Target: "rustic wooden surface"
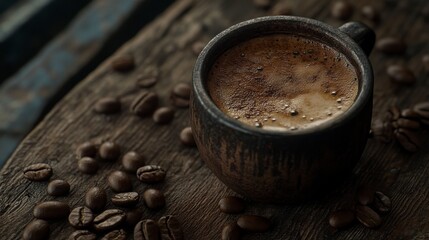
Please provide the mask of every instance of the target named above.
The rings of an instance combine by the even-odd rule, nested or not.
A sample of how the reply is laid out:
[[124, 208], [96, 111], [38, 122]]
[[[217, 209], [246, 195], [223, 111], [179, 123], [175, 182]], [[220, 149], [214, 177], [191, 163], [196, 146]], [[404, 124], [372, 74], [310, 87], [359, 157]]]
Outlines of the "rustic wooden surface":
[[[65, 179], [72, 184], [70, 197], [55, 198], [67, 202], [74, 207], [83, 204], [82, 196], [88, 188], [97, 185], [107, 189], [105, 174], [120, 167], [119, 163], [104, 164], [96, 176], [83, 175], [77, 171], [74, 150], [77, 144], [89, 140], [114, 140], [123, 146], [125, 150], [136, 150], [147, 156], [147, 163], [162, 165], [168, 172], [166, 182], [154, 186], [163, 190], [167, 197], [167, 207], [159, 212], [149, 211], [143, 205], [144, 217], [156, 219], [164, 214], [176, 214], [183, 226], [186, 239], [219, 239], [222, 226], [237, 219], [238, 215], [226, 215], [219, 212], [217, 204], [222, 197], [233, 193], [214, 177], [201, 161], [196, 149], [181, 146], [178, 136], [181, 129], [189, 124], [188, 110], [178, 110], [172, 125], [158, 126], [149, 118], [141, 119], [129, 113], [128, 109], [131, 99], [140, 91], [134, 86], [138, 74], [150, 74], [153, 68], [159, 68], [160, 81], [154, 88], [162, 97], [162, 105], [168, 105], [169, 92], [176, 82], [190, 82], [192, 68], [196, 58], [191, 51], [191, 44], [196, 41], [207, 41], [217, 33], [232, 24], [267, 13], [254, 7], [248, 0], [196, 0], [179, 1], [114, 55], [118, 56], [131, 53], [135, 56], [138, 66], [136, 70], [128, 74], [113, 73], [109, 68], [110, 58], [65, 97], [21, 144], [19, 148], [0, 172], [0, 233], [8, 239], [18, 239], [24, 227], [32, 218], [32, 208], [36, 203], [53, 198], [46, 195], [46, 183], [30, 183], [22, 177], [22, 169], [30, 163], [43, 162], [51, 164], [54, 170], [53, 179]], [[276, 206], [249, 202], [246, 212], [270, 217], [274, 224], [271, 231], [263, 234], [246, 235], [245, 239], [429, 239], [429, 162], [427, 158], [429, 144], [426, 140], [420, 152], [413, 154], [407, 153], [396, 144], [385, 144], [370, 140], [360, 162], [351, 177], [338, 188], [319, 199], [292, 206]], [[376, 52], [371, 57], [376, 77], [374, 108], [374, 118], [380, 117], [393, 103], [405, 108], [414, 103], [428, 99], [428, 73], [421, 64], [421, 56], [429, 51], [428, 23], [421, 18], [420, 10], [428, 6], [427, 0], [415, 1], [400, 1], [382, 14], [382, 23], [376, 30], [379, 37], [388, 36], [401, 36], [410, 44], [406, 56], [388, 57]], [[336, 231], [330, 228], [327, 221], [330, 212], [339, 208], [352, 205], [356, 187], [362, 183], [370, 184], [389, 195], [393, 202], [393, 210], [385, 216], [383, 225], [377, 230], [368, 229], [357, 223], [345, 231]], [[385, 73], [386, 64], [398, 61], [407, 64], [418, 76], [417, 84], [411, 87], [400, 87], [392, 84]], [[323, 20], [336, 26], [342, 24], [329, 18], [329, 5], [326, 1], [306, 0], [293, 3], [295, 14]], [[94, 114], [91, 108], [94, 102], [102, 96], [119, 96], [126, 103], [121, 114], [107, 117]], [[73, 229], [63, 221], [52, 224], [51, 239], [66, 239]], [[383, 2], [359, 1], [353, 20], [362, 19], [359, 12], [361, 6], [369, 3], [381, 9]], [[135, 180], [134, 189], [141, 193], [149, 186]]]

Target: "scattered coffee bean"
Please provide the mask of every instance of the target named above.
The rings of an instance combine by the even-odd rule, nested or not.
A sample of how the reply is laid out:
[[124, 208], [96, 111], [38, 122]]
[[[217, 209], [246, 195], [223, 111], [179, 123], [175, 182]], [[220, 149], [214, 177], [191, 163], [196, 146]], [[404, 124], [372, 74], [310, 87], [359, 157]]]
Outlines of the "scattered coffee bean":
[[386, 54], [402, 54], [406, 52], [407, 46], [403, 40], [397, 38], [391, 37], [385, 37], [387, 38], [382, 38], [377, 41], [375, 47], [377, 50]]
[[272, 0], [253, 0], [253, 4], [257, 7], [259, 8], [266, 9], [270, 8], [272, 4]]
[[137, 223], [141, 220], [143, 213], [143, 211], [141, 209], [137, 208], [134, 209], [127, 212], [126, 213], [126, 219], [125, 221], [128, 226], [134, 228]]
[[24, 177], [31, 181], [45, 181], [49, 179], [52, 175], [53, 171], [50, 165], [43, 163], [37, 163], [29, 166], [25, 167], [23, 171]]
[[111, 66], [113, 70], [120, 72], [127, 72], [133, 69], [134, 69], [135, 65], [134, 58], [130, 55], [123, 55], [125, 56], [116, 57], [116, 58], [112, 60]]
[[94, 222], [94, 227], [97, 231], [101, 231], [110, 230], [114, 229], [123, 223], [125, 220], [126, 215], [125, 214], [122, 210], [116, 209], [108, 209], [103, 212], [97, 216], [95, 218], [93, 222]]
[[390, 211], [391, 207], [391, 199], [381, 192], [377, 191], [376, 193], [375, 191], [374, 205], [377, 211], [381, 213], [386, 213]]
[[421, 145], [421, 141], [419, 138], [418, 133], [405, 129], [401, 128], [394, 130], [394, 133], [395, 137], [401, 146], [406, 150], [410, 152], [415, 152], [419, 149]]
[[93, 233], [87, 230], [76, 230], [78, 231], [74, 231], [69, 237], [68, 240], [96, 240], [97, 237], [96, 234]]
[[414, 74], [411, 70], [406, 67], [402, 65], [390, 65], [387, 69], [387, 73], [393, 82], [401, 84], [410, 85], [415, 83], [416, 82], [416, 78]]
[[71, 226], [78, 229], [85, 228], [91, 225], [94, 219], [94, 216], [92, 212], [89, 208], [85, 207], [78, 207], [74, 209], [73, 209], [70, 214], [68, 218], [68, 220]]
[[132, 151], [127, 153], [122, 157], [122, 165], [126, 171], [134, 173], [138, 170], [137, 169], [145, 165], [145, 161], [144, 157], [136, 152]]
[[107, 201], [107, 197], [106, 192], [102, 189], [98, 187], [91, 187], [87, 192], [85, 196], [85, 205], [89, 208], [96, 212], [103, 210], [105, 206]]
[[137, 204], [139, 199], [139, 194], [136, 192], [127, 192], [123, 193], [116, 194], [111, 198], [112, 202], [115, 206], [124, 207], [129, 207], [133, 206]]
[[175, 96], [185, 99], [189, 99], [190, 98], [191, 90], [191, 86], [189, 84], [185, 83], [180, 83], [176, 85], [175, 86], [173, 89], [172, 92]]
[[249, 232], [263, 232], [267, 231], [270, 227], [271, 223], [269, 219], [266, 218], [261, 216], [251, 215], [243, 215], [242, 217], [241, 215], [237, 221], [237, 225], [242, 229]]
[[47, 189], [48, 194], [52, 196], [63, 196], [68, 194], [70, 190], [70, 185], [67, 181], [61, 180], [57, 179], [59, 180], [54, 180], [49, 183]]
[[194, 42], [192, 46], [192, 50], [195, 55], [198, 56], [200, 53], [204, 48], [206, 44], [206, 43], [199, 41], [195, 42]]
[[362, 15], [366, 18], [375, 23], [378, 23], [380, 20], [380, 16], [379, 11], [378, 11], [373, 7], [369, 5], [367, 5], [362, 8]]
[[68, 204], [63, 202], [55, 201], [48, 201], [37, 204], [34, 208], [33, 211], [33, 216], [36, 218], [46, 220], [56, 220], [65, 218], [69, 215], [70, 211], [70, 208]]
[[141, 181], [147, 183], [156, 183], [164, 180], [166, 175], [166, 173], [164, 169], [162, 167], [154, 165], [148, 165], [146, 166], [140, 167], [137, 171], [137, 178]]
[[132, 190], [132, 182], [130, 178], [125, 172], [119, 171], [113, 171], [108, 177], [108, 181], [110, 188], [116, 192], [128, 192]]
[[95, 158], [97, 153], [97, 145], [90, 142], [86, 142], [82, 144], [78, 146], [78, 147], [76, 150], [76, 155], [78, 159], [80, 159], [84, 157], [88, 157]]
[[162, 240], [182, 240], [184, 239], [183, 234], [183, 232], [180, 224], [176, 217], [172, 215], [168, 215], [160, 218], [158, 222], [158, 225], [160, 229]]
[[356, 218], [365, 226], [369, 228], [375, 228], [381, 225], [382, 221], [380, 217], [375, 211], [370, 208], [366, 206], [357, 206], [356, 209]]
[[219, 202], [219, 206], [221, 211], [225, 213], [242, 213], [245, 207], [244, 200], [241, 198], [233, 196], [229, 196], [222, 198]]
[[429, 54], [427, 54], [422, 57], [422, 62], [426, 69], [429, 70]]
[[332, 17], [333, 17], [340, 20], [347, 20], [353, 15], [354, 9], [353, 5], [350, 3], [346, 1], [337, 1], [332, 5], [331, 12]]
[[374, 196], [375, 192], [374, 189], [368, 186], [360, 186], [357, 192], [357, 198], [358, 202], [362, 205], [370, 205], [374, 200]]
[[175, 112], [172, 108], [166, 107], [161, 107], [154, 112], [153, 119], [155, 123], [161, 124], [165, 124], [169, 123], [173, 120]]
[[419, 129], [420, 127], [420, 123], [418, 121], [404, 118], [399, 118], [396, 122], [396, 123], [399, 128], [414, 129]]
[[279, 3], [275, 4], [271, 10], [271, 15], [293, 15], [293, 11], [289, 4], [288, 4], [285, 2], [277, 2]]
[[[146, 219], [137, 223], [134, 229], [134, 239], [137, 240], [160, 240], [160, 230], [156, 222], [150, 219]], [[175, 239], [173, 238], [166, 238], [169, 239]]]
[[117, 98], [111, 97], [105, 97], [100, 99], [95, 103], [94, 107], [94, 111], [97, 113], [104, 114], [113, 114], [117, 113], [121, 111], [121, 103]]
[[407, 109], [403, 109], [401, 112], [401, 117], [408, 119], [417, 120], [420, 118], [420, 115], [412, 109], [408, 108]]
[[224, 240], [237, 240], [241, 239], [241, 234], [242, 236], [241, 230], [235, 222], [227, 225], [223, 227], [221, 239]]
[[137, 86], [138, 86], [142, 88], [149, 88], [153, 86], [157, 83], [158, 79], [158, 77], [156, 76], [146, 76], [140, 75], [142, 76], [138, 76], [137, 81]]
[[389, 120], [397, 121], [395, 120], [399, 119], [401, 113], [400, 109], [396, 106], [392, 106], [389, 110], [388, 113], [389, 111], [390, 116]]
[[182, 143], [183, 144], [191, 147], [195, 146], [195, 141], [192, 133], [192, 129], [191, 127], [187, 127], [183, 129], [180, 134], [180, 139]]
[[147, 207], [151, 209], [157, 209], [161, 208], [165, 206], [165, 198], [164, 194], [160, 191], [155, 189], [147, 189], [144, 193], [143, 195], [144, 201]]
[[355, 218], [355, 214], [353, 211], [349, 210], [339, 210], [335, 212], [330, 216], [329, 221], [330, 226], [335, 227], [333, 228], [341, 229], [350, 226], [352, 222], [353, 222]]
[[45, 240], [49, 238], [49, 234], [50, 230], [49, 223], [46, 221], [38, 219], [36, 219], [32, 221], [24, 228], [22, 239], [25, 240]]
[[145, 91], [135, 98], [135, 99], [131, 105], [131, 112], [138, 116], [143, 117], [150, 115], [157, 107], [159, 102], [158, 95], [153, 92]]
[[185, 108], [189, 107], [190, 100], [188, 99], [181, 98], [176, 96], [173, 93], [170, 97], [170, 100], [172, 104], [173, 105], [180, 108]]
[[425, 102], [421, 102], [417, 104], [413, 107], [414, 112], [421, 118], [422, 123], [429, 125], [429, 101]]
[[101, 240], [125, 240], [127, 239], [127, 235], [125, 231], [122, 229], [118, 229], [120, 230], [114, 230], [108, 233], [101, 238]]
[[94, 158], [88, 157], [82, 157], [78, 162], [78, 168], [80, 172], [87, 174], [94, 174], [98, 171], [99, 165], [98, 167], [98, 163]]
[[119, 145], [113, 142], [107, 141], [109, 142], [104, 142], [100, 147], [99, 152], [100, 158], [107, 161], [113, 161], [118, 159], [121, 153], [121, 149]]

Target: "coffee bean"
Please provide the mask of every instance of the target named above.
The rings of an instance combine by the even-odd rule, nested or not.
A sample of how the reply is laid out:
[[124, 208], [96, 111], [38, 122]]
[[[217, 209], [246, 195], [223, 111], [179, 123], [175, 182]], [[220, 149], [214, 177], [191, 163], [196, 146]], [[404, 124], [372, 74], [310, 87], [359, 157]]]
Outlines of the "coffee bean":
[[410, 152], [415, 152], [419, 149], [421, 145], [421, 141], [418, 136], [417, 133], [406, 129], [400, 128], [396, 129], [394, 133], [395, 137], [401, 146], [406, 150]]
[[164, 194], [160, 191], [155, 189], [147, 189], [144, 193], [143, 195], [144, 201], [147, 207], [151, 209], [157, 209], [161, 208], [165, 206], [165, 198]]
[[135, 65], [134, 58], [130, 55], [123, 55], [125, 56], [116, 57], [116, 58], [112, 60], [111, 65], [112, 69], [119, 72], [127, 72], [133, 69], [134, 69]]
[[253, 0], [253, 4], [257, 7], [259, 8], [266, 9], [270, 8], [272, 4], [272, 0]]
[[121, 149], [119, 145], [113, 142], [107, 141], [109, 142], [104, 142], [100, 147], [99, 152], [100, 158], [107, 161], [113, 161], [118, 159], [121, 153]]
[[233, 223], [231, 223], [225, 226], [224, 227], [222, 231], [222, 235], [221, 239], [224, 240], [237, 240], [241, 239], [241, 234], [242, 236], [241, 230], [235, 222]]
[[349, 210], [339, 210], [333, 213], [332, 213], [329, 219], [329, 225], [333, 227], [339, 229], [347, 227], [351, 225], [355, 218], [355, 214], [353, 211]]
[[376, 210], [381, 213], [386, 213], [390, 211], [391, 207], [391, 199], [381, 192], [377, 191], [376, 193], [375, 191], [374, 205]]
[[146, 166], [140, 167], [137, 171], [137, 178], [141, 181], [147, 183], [154, 183], [162, 181], [165, 179], [166, 173], [164, 169], [162, 167], [154, 165], [148, 165]]
[[360, 186], [357, 192], [357, 198], [358, 202], [362, 205], [370, 205], [374, 200], [374, 196], [375, 192], [374, 189], [368, 186]]
[[23, 171], [24, 177], [31, 181], [45, 181], [49, 179], [52, 175], [53, 171], [50, 165], [43, 163], [37, 163], [29, 166], [25, 167]]
[[135, 98], [135, 99], [131, 105], [131, 112], [138, 116], [143, 117], [150, 115], [157, 107], [159, 102], [158, 95], [153, 92], [145, 91]]
[[88, 157], [95, 158], [97, 153], [97, 145], [90, 142], [86, 142], [82, 144], [78, 146], [78, 147], [76, 150], [76, 155], [78, 159], [80, 159], [84, 157]]
[[[146, 219], [137, 223], [134, 229], [134, 240], [160, 240], [160, 230], [156, 222], [150, 219]], [[175, 238], [171, 238], [169, 239], [173, 239]]]
[[413, 109], [417, 115], [419, 115], [423, 124], [429, 125], [429, 101], [426, 102], [421, 102], [417, 104], [413, 107]]
[[105, 97], [100, 99], [95, 103], [94, 107], [94, 111], [97, 113], [104, 114], [115, 114], [121, 111], [121, 103], [117, 98], [111, 97]]
[[192, 50], [195, 55], [198, 56], [200, 53], [204, 48], [206, 44], [205, 42], [197, 41], [198, 42], [194, 42], [192, 46]]
[[78, 168], [80, 172], [87, 174], [94, 174], [98, 171], [99, 165], [98, 167], [98, 162], [94, 159], [90, 157], [82, 157], [78, 162]]
[[143, 211], [141, 209], [137, 208], [134, 209], [127, 212], [126, 213], [126, 219], [125, 221], [128, 226], [134, 228], [137, 223], [141, 220], [143, 213]]
[[372, 131], [375, 139], [379, 140], [383, 142], [387, 143], [391, 141], [393, 137], [393, 127], [391, 126], [391, 122], [390, 120], [388, 121], [375, 121], [372, 126]]
[[333, 17], [340, 20], [347, 20], [353, 15], [354, 9], [353, 5], [351, 3], [344, 1], [337, 1], [332, 5], [331, 12], [332, 17]]
[[387, 69], [387, 73], [393, 82], [406, 85], [410, 85], [415, 83], [416, 82], [416, 78], [413, 72], [406, 67], [402, 65], [390, 65]]
[[122, 229], [118, 229], [120, 230], [115, 230], [108, 233], [101, 238], [101, 240], [125, 240], [127, 239], [127, 235], [125, 231]]
[[378, 23], [380, 20], [380, 15], [379, 11], [378, 11], [373, 7], [369, 5], [367, 5], [362, 8], [362, 15], [366, 18], [375, 23]]
[[173, 109], [168, 107], [164, 107], [157, 109], [154, 113], [153, 118], [154, 122], [160, 124], [165, 124], [169, 123], [173, 120], [174, 116], [175, 113]]
[[76, 230], [78, 231], [74, 231], [69, 237], [68, 240], [96, 240], [96, 238], [97, 238], [95, 234], [87, 230]]
[[61, 180], [57, 179], [59, 180], [54, 180], [49, 183], [47, 189], [48, 194], [52, 196], [63, 196], [68, 194], [70, 190], [70, 184], [67, 182], [63, 180]]
[[429, 54], [425, 54], [422, 58], [422, 62], [424, 67], [428, 70], [429, 70]]
[[180, 83], [176, 85], [175, 86], [173, 89], [172, 92], [175, 96], [185, 99], [189, 99], [190, 98], [191, 90], [191, 86], [189, 84], [185, 83]]
[[418, 121], [404, 118], [401, 118], [397, 120], [396, 123], [397, 124], [399, 128], [414, 129], [419, 129], [420, 127], [420, 123]]
[[400, 109], [396, 106], [391, 106], [393, 107], [389, 108], [389, 112], [390, 116], [389, 120], [394, 120], [394, 121], [398, 119], [399, 119], [399, 118], [401, 114], [401, 113]]
[[136, 192], [127, 192], [123, 193], [120, 193], [113, 196], [111, 200], [112, 200], [112, 202], [115, 206], [124, 207], [129, 207], [133, 206], [137, 204], [139, 199], [139, 194]]
[[171, 215], [167, 215], [160, 218], [158, 222], [158, 225], [160, 229], [162, 240], [182, 240], [184, 239], [183, 234], [183, 232], [179, 222], [175, 216]]
[[36, 218], [46, 220], [54, 220], [66, 218], [69, 214], [70, 212], [70, 208], [68, 204], [63, 202], [55, 201], [48, 201], [37, 204], [34, 208], [33, 211], [33, 216]]
[[122, 158], [122, 165], [126, 171], [134, 173], [138, 170], [137, 169], [145, 165], [145, 161], [144, 157], [136, 152], [132, 151], [125, 154]]
[[119, 171], [113, 171], [108, 177], [108, 181], [110, 188], [116, 192], [128, 192], [132, 190], [132, 182], [130, 178], [125, 172]]
[[125, 214], [122, 210], [116, 209], [108, 209], [103, 212], [97, 216], [95, 218], [93, 222], [94, 222], [94, 228], [98, 231], [102, 231], [114, 229], [122, 224], [125, 220], [126, 215]]
[[92, 212], [89, 208], [85, 207], [78, 207], [74, 209], [73, 209], [70, 214], [68, 218], [70, 225], [78, 229], [83, 228], [85, 228], [91, 225], [94, 219], [94, 216]]
[[261, 216], [251, 215], [244, 215], [239, 217], [237, 221], [237, 225], [242, 229], [249, 232], [265, 232], [269, 229], [271, 224], [270, 220], [266, 218]]
[[232, 196], [228, 196], [223, 198], [219, 201], [219, 206], [221, 211], [225, 213], [242, 213], [245, 207], [244, 202], [244, 200], [238, 197]]
[[377, 41], [375, 47], [377, 50], [386, 54], [402, 54], [406, 52], [407, 46], [403, 40], [397, 38], [391, 37], [385, 37], [387, 38], [382, 38]]
[[185, 108], [189, 107], [190, 100], [188, 99], [181, 98], [176, 96], [173, 94], [171, 94], [170, 99], [170, 100], [172, 104], [173, 105], [179, 108]]
[[408, 109], [410, 108], [406, 109], [403, 109], [401, 112], [401, 117], [409, 119], [417, 120], [421, 117], [420, 116], [417, 112], [412, 109]]
[[98, 187], [92, 187], [86, 192], [85, 199], [85, 205], [89, 208], [96, 212], [101, 211], [105, 206], [107, 201], [107, 197], [106, 192], [102, 189]]
[[191, 147], [195, 146], [195, 141], [192, 133], [192, 129], [191, 127], [187, 127], [183, 129], [180, 134], [180, 139], [182, 143], [183, 144]]
[[141, 87], [142, 88], [149, 88], [153, 86], [157, 83], [158, 79], [158, 77], [156, 76], [149, 76], [139, 75], [137, 79], [137, 86]]
[[271, 15], [293, 15], [293, 11], [291, 7], [285, 2], [277, 2], [279, 3], [275, 4], [271, 10]]
[[365, 226], [369, 228], [375, 228], [381, 225], [382, 221], [380, 217], [375, 211], [370, 208], [366, 206], [357, 206], [356, 209], [356, 218]]
[[38, 219], [36, 219], [32, 221], [24, 228], [22, 239], [25, 240], [45, 240], [49, 238], [49, 234], [50, 230], [49, 223], [46, 221]]

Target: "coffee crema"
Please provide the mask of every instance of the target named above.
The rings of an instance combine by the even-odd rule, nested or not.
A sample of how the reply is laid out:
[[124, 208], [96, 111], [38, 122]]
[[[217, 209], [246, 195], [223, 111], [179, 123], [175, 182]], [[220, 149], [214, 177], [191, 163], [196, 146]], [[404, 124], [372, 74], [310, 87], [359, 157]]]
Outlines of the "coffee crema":
[[308, 128], [326, 122], [345, 112], [353, 103], [358, 93], [359, 85], [357, 74], [355, 69], [345, 56], [332, 48], [320, 42], [297, 35], [287, 34], [275, 34], [252, 38], [229, 49], [219, 57], [211, 68], [208, 77], [208, 89], [212, 99], [219, 109], [231, 117], [249, 125], [266, 129], [284, 131]]

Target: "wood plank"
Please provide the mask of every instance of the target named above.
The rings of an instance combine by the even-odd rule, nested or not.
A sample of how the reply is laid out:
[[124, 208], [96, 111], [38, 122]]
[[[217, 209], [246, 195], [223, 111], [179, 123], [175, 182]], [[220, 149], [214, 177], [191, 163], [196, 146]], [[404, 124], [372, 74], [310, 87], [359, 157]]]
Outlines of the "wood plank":
[[[51, 164], [55, 172], [54, 177], [68, 180], [73, 185], [70, 197], [57, 199], [67, 201], [73, 207], [83, 204], [82, 196], [89, 187], [97, 185], [107, 189], [105, 176], [110, 170], [120, 168], [120, 163], [104, 164], [96, 176], [84, 176], [77, 171], [73, 152], [77, 144], [89, 140], [111, 139], [122, 145], [125, 151], [136, 150], [144, 154], [149, 164], [159, 164], [168, 170], [166, 182], [155, 186], [163, 190], [167, 197], [167, 207], [159, 212], [150, 211], [140, 204], [144, 212], [144, 217], [156, 219], [165, 214], [176, 214], [183, 226], [186, 239], [219, 239], [221, 229], [224, 224], [236, 220], [238, 216], [221, 214], [216, 204], [222, 197], [233, 193], [222, 184], [206, 167], [201, 161], [196, 150], [182, 146], [178, 138], [181, 129], [189, 124], [188, 110], [178, 110], [174, 122], [168, 126], [157, 126], [150, 118], [140, 119], [128, 112], [129, 103], [137, 93], [135, 82], [138, 75], [154, 67], [159, 69], [160, 81], [154, 88], [162, 98], [162, 105], [167, 105], [169, 92], [177, 82], [190, 82], [192, 69], [195, 59], [190, 46], [196, 41], [207, 41], [221, 30], [239, 21], [266, 14], [244, 0], [198, 0], [194, 6], [191, 1], [179, 1], [167, 12], [146, 28], [89, 76], [62, 100], [24, 141], [0, 173], [0, 222], [0, 231], [10, 239], [17, 239], [25, 225], [32, 220], [31, 211], [35, 203], [53, 198], [46, 195], [46, 183], [31, 183], [22, 178], [21, 170], [30, 163], [43, 162]], [[384, 144], [370, 139], [363, 156], [352, 176], [337, 189], [318, 199], [301, 204], [285, 206], [249, 203], [245, 212], [269, 216], [274, 223], [273, 230], [263, 234], [245, 235], [246, 239], [426, 239], [429, 235], [429, 163], [427, 159], [429, 143], [425, 142], [421, 150], [415, 154], [406, 153], [396, 144]], [[418, 14], [427, 1], [416, 1], [411, 5], [399, 4], [383, 13], [383, 25], [376, 29], [379, 36], [402, 34], [411, 47], [405, 57], [388, 57], [376, 52], [371, 57], [376, 75], [374, 106], [374, 118], [379, 118], [394, 102], [405, 107], [428, 98], [427, 74], [420, 63], [421, 54], [429, 52], [427, 24]], [[383, 218], [385, 223], [378, 229], [372, 230], [357, 224], [346, 230], [336, 232], [328, 226], [327, 217], [334, 210], [352, 203], [357, 185], [363, 183], [371, 184], [389, 195], [393, 202], [393, 210]], [[385, 64], [391, 62], [406, 62], [418, 76], [417, 85], [409, 88], [395, 88], [385, 74]], [[327, 1], [309, 0], [304, 2], [296, 1], [298, 15], [321, 19], [338, 26], [340, 22], [330, 19]], [[105, 96], [119, 96], [124, 103], [124, 110], [120, 115], [105, 117], [92, 113], [92, 104], [98, 99]], [[109, 65], [113, 57], [133, 53], [137, 63], [137, 69], [129, 74], [120, 74], [111, 72]], [[66, 239], [73, 229], [63, 221], [52, 225], [52, 236], [56, 239]], [[134, 189], [141, 193], [148, 187], [134, 179]], [[374, 1], [364, 0], [354, 4], [361, 7]], [[353, 19], [363, 19], [357, 13]], [[113, 193], [108, 189], [109, 196]]]

